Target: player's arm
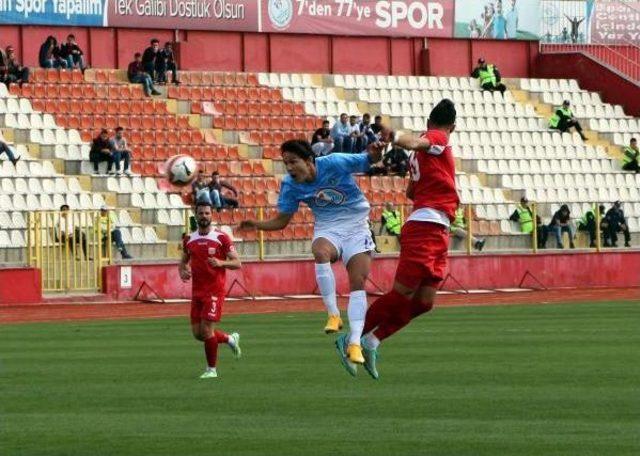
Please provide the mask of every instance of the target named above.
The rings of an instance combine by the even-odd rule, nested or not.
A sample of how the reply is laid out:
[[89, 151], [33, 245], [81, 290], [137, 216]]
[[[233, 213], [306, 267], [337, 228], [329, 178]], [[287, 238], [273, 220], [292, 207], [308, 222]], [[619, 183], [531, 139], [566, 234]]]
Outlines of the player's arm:
[[406, 190], [406, 194], [407, 198], [413, 201], [414, 199], [414, 181], [412, 180], [410, 180]]
[[431, 144], [429, 140], [425, 138], [418, 137], [413, 135], [408, 134], [400, 137], [395, 143], [399, 147], [406, 150], [425, 151], [429, 151]]
[[189, 265], [190, 257], [189, 252], [185, 249], [182, 254], [180, 263], [178, 267], [179, 271], [180, 278], [184, 281], [188, 281], [191, 277], [191, 271]]
[[217, 258], [209, 258], [209, 263], [212, 267], [216, 267], [223, 268], [231, 270], [236, 270], [241, 268], [241, 261], [236, 251], [234, 250], [228, 252], [226, 260], [221, 260]]
[[291, 213], [278, 212], [278, 214], [273, 218], [269, 220], [257, 221], [259, 220], [248, 220], [242, 221], [240, 225], [240, 229], [246, 230], [251, 229], [256, 229], [264, 231], [275, 231], [280, 230], [284, 228], [288, 225], [294, 215]]

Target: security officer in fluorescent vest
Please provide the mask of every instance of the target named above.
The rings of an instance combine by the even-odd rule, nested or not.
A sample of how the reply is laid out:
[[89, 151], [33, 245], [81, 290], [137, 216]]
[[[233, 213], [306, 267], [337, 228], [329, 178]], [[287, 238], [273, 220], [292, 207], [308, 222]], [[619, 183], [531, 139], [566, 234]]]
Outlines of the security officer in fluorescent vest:
[[[596, 247], [596, 209], [595, 205], [587, 211], [586, 211], [578, 222], [578, 231], [585, 231], [589, 233], [590, 241], [590, 247], [592, 248]], [[605, 214], [605, 208], [604, 204], [599, 206], [601, 221], [601, 229], [603, 229], [603, 218]]]
[[505, 85], [501, 83], [501, 75], [497, 68], [492, 64], [487, 64], [483, 58], [479, 58], [477, 67], [471, 72], [471, 77], [479, 79], [480, 85], [484, 90], [491, 91], [500, 91], [503, 95], [507, 88]]
[[[521, 232], [527, 234], [533, 234], [533, 213], [528, 204], [528, 200], [526, 197], [522, 197], [520, 203], [516, 208], [510, 217], [510, 220], [519, 223]], [[548, 229], [541, 222], [540, 217], [536, 216], [535, 222], [537, 226], [537, 231], [538, 235], [537, 242], [538, 248], [545, 248], [548, 235]]]
[[389, 235], [400, 237], [400, 234], [402, 225], [401, 221], [400, 212], [394, 208], [394, 206], [390, 203], [386, 203], [385, 208], [382, 213], [381, 220], [381, 225], [379, 234], [381, 235], [384, 228]]
[[[459, 240], [463, 240], [466, 239], [467, 233], [465, 219], [465, 211], [463, 207], [459, 206], [455, 212], [455, 216], [454, 220], [450, 225], [450, 232], [453, 237]], [[474, 247], [477, 251], [482, 251], [486, 241], [485, 239], [480, 239], [472, 236], [471, 240]]]
[[549, 128], [556, 129], [562, 132], [568, 132], [571, 127], [574, 127], [584, 141], [588, 138], [583, 133], [581, 125], [574, 116], [572, 111], [570, 108], [570, 100], [565, 100], [562, 106], [558, 107], [553, 115], [549, 120]]
[[630, 141], [630, 145], [623, 149], [622, 169], [628, 171], [633, 171], [636, 173], [640, 172], [640, 168], [638, 160], [640, 153], [637, 144], [636, 138], [632, 138]]

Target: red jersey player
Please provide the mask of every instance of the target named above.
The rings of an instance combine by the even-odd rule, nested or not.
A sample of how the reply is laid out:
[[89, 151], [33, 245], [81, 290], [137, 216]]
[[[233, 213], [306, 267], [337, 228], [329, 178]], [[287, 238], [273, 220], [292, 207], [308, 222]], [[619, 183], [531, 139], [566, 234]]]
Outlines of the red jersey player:
[[456, 110], [452, 101], [443, 98], [431, 111], [428, 122], [428, 130], [419, 137], [408, 135], [400, 137], [396, 143], [399, 147], [413, 151], [410, 160], [410, 182], [407, 189], [407, 196], [414, 201], [414, 209], [403, 226], [400, 238], [401, 249], [393, 289], [372, 304], [367, 313], [362, 344], [366, 370], [374, 379], [378, 378], [376, 363], [378, 345], [384, 340], [405, 326], [413, 319], [433, 308], [437, 287], [444, 278], [447, 266], [450, 222], [454, 220], [459, 200], [455, 185], [455, 164], [451, 149], [448, 143], [450, 134], [455, 130]]
[[227, 343], [232, 350], [237, 360], [240, 356], [239, 334], [235, 333], [229, 335], [219, 330], [213, 328], [214, 324], [220, 321], [225, 294], [225, 283], [226, 269], [239, 269], [241, 264], [232, 241], [226, 234], [211, 227], [212, 211], [211, 203], [205, 202], [199, 202], [196, 206], [196, 218], [198, 226], [198, 230], [185, 237], [183, 244], [183, 253], [179, 268], [180, 276], [184, 282], [192, 278], [192, 298], [190, 315], [192, 331], [195, 338], [203, 342], [207, 363], [207, 368], [200, 378], [217, 378], [216, 366], [218, 343]]

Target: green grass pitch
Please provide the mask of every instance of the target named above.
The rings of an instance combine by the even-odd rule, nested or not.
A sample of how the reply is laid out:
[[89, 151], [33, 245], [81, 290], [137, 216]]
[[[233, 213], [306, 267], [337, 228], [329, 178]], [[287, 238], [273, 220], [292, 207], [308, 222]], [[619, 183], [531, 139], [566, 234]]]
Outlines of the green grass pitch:
[[441, 308], [413, 323], [383, 346], [379, 368], [383, 379], [375, 383], [362, 369], [356, 380], [344, 373], [333, 350], [333, 338], [322, 334], [323, 314], [244, 315], [225, 318], [221, 328], [241, 331], [245, 357], [236, 363], [226, 347], [221, 347], [218, 380], [198, 380], [205, 366], [201, 345], [192, 340], [186, 318], [182, 319], [0, 326], [0, 455], [85, 455], [368, 455], [640, 455], [640, 307], [636, 302], [599, 304]]

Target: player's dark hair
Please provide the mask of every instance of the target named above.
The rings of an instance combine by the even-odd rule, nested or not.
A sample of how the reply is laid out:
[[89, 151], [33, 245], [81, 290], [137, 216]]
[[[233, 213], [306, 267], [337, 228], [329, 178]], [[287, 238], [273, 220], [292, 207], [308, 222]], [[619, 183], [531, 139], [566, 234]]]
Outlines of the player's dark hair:
[[212, 203], [206, 200], [200, 200], [196, 202], [195, 209], [196, 214], [197, 212], [199, 207], [203, 207], [205, 206], [210, 208], [213, 209], [213, 207]]
[[281, 145], [281, 153], [288, 152], [293, 154], [304, 160], [312, 159], [316, 158], [309, 142], [305, 140], [299, 140], [295, 139], [286, 141]]
[[448, 99], [442, 99], [432, 110], [429, 116], [429, 120], [434, 126], [439, 127], [444, 127], [449, 126], [455, 124], [456, 120], [456, 111], [454, 103]]

